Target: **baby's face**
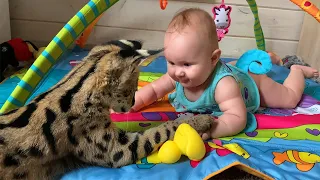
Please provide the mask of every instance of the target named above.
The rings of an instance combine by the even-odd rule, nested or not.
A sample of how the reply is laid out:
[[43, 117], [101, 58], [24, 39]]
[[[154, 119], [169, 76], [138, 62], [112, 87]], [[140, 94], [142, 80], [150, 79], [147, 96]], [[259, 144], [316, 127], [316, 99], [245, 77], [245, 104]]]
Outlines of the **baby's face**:
[[176, 81], [182, 84], [183, 87], [187, 88], [191, 88], [199, 86], [203, 84], [207, 79], [211, 73], [214, 67], [215, 63], [212, 62], [212, 50], [208, 49], [207, 42], [201, 41], [199, 36], [194, 30], [186, 28], [183, 32], [179, 33], [166, 33], [164, 45], [165, 49], [164, 54], [167, 60], [168, 72], [169, 76]]

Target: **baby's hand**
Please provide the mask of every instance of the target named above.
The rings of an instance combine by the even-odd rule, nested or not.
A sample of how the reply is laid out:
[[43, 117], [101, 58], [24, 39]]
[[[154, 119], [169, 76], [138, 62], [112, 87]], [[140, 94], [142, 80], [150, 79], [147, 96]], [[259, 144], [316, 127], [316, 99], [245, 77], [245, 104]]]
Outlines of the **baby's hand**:
[[209, 139], [210, 139], [210, 132], [205, 132], [207, 133], [200, 134], [201, 138], [205, 141]]
[[114, 110], [110, 108], [109, 111], [110, 115], [111, 114], [116, 112]]
[[217, 119], [215, 116], [213, 119], [213, 122], [210, 130], [204, 133], [200, 134], [200, 136], [201, 136], [203, 140], [207, 140], [213, 138], [211, 136], [212, 132], [214, 132], [216, 128], [217, 123]]

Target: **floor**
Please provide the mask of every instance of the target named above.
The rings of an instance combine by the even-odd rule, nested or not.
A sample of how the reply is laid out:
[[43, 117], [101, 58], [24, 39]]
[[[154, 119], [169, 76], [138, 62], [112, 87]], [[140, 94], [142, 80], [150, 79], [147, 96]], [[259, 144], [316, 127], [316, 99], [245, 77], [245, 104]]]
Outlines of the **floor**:
[[235, 167], [232, 167], [213, 177], [208, 180], [262, 180], [261, 178], [254, 176], [250, 174]]

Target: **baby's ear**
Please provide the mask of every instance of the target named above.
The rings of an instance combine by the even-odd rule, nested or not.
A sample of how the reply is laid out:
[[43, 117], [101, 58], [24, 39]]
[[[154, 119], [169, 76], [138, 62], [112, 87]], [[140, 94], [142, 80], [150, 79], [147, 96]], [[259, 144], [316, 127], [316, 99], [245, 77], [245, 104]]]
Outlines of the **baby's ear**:
[[216, 49], [216, 50], [212, 52], [212, 54], [211, 59], [214, 64], [218, 59], [219, 61], [221, 54], [221, 50], [220, 49]]

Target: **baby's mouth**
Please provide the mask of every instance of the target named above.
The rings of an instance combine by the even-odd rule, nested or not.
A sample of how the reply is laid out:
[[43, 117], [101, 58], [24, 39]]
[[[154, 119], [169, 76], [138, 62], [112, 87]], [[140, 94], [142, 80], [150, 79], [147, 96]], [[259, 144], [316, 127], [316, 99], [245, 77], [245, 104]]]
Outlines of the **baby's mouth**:
[[178, 80], [182, 83], [186, 83], [190, 80], [186, 79], [185, 79]]

